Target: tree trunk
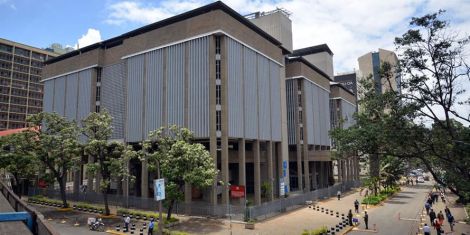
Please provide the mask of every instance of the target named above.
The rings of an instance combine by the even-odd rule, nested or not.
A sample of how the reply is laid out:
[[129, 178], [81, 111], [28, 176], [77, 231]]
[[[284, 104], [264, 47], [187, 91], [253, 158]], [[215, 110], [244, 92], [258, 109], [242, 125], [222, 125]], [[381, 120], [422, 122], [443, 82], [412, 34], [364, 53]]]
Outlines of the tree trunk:
[[168, 209], [167, 216], [167, 220], [169, 221], [171, 217], [172, 211], [175, 201], [175, 199], [172, 199], [169, 204]]
[[374, 178], [374, 184], [373, 191], [374, 195], [377, 195], [378, 191], [378, 186], [380, 178], [380, 162], [379, 155], [377, 154], [372, 154], [370, 155], [369, 156], [369, 173], [371, 178]]
[[108, 202], [108, 197], [107, 192], [103, 192], [103, 196], [105, 208], [105, 215], [110, 215], [110, 212]]
[[63, 204], [63, 208], [67, 208], [66, 192], [65, 187], [65, 183], [63, 178], [61, 177], [56, 177], [58, 181], [60, 190], [61, 197]]

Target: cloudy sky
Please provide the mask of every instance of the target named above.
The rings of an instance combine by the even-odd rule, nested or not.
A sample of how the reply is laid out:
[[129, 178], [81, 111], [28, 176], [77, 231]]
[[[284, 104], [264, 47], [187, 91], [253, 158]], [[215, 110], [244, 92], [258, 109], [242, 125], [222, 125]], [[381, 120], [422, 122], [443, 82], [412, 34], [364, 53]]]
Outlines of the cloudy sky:
[[[446, 17], [453, 23], [456, 31], [470, 33], [470, 0], [428, 0], [424, 1], [402, 0], [286, 0], [232, 0], [224, 2], [243, 15], [258, 11], [268, 11], [279, 7], [284, 8], [292, 13], [291, 17], [293, 28], [293, 41], [295, 49], [323, 43], [327, 43], [334, 52], [335, 73], [351, 71], [357, 67], [357, 57], [368, 52], [382, 48], [393, 50], [393, 38], [402, 34], [407, 28], [410, 18], [443, 9], [447, 10]], [[0, 37], [43, 48], [55, 42], [76, 47], [77, 45], [81, 47], [116, 36], [136, 28], [198, 7], [213, 2], [208, 0], [191, 0], [187, 1], [173, 0], [149, 1], [88, 0], [76, 1], [50, 0], [0, 0]]]

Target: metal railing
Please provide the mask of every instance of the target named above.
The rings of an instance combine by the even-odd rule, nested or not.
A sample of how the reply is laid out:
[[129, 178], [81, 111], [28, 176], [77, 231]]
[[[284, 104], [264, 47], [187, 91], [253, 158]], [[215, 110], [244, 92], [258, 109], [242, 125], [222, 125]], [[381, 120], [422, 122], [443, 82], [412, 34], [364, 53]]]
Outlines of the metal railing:
[[[300, 207], [305, 205], [306, 201], [313, 201], [330, 197], [335, 196], [340, 189], [344, 193], [352, 188], [362, 185], [359, 181], [352, 181], [336, 184], [332, 186], [305, 193], [292, 195], [286, 198], [277, 199], [273, 201], [262, 203], [261, 205], [245, 207], [241, 205], [233, 205], [219, 204], [215, 205], [208, 202], [198, 201], [194, 201], [190, 203], [178, 202], [174, 208], [174, 213], [194, 216], [223, 217], [227, 217], [231, 216], [233, 220], [256, 219], [264, 219], [286, 211]], [[108, 194], [108, 202], [110, 206], [115, 206], [123, 208], [131, 208], [154, 211], [158, 208], [158, 202], [151, 198], [146, 198], [134, 196], [127, 196], [112, 194]], [[103, 194], [94, 192], [78, 193], [67, 192], [67, 200], [97, 204], [103, 204]], [[29, 196], [40, 194], [52, 198], [60, 199], [60, 194], [59, 190], [47, 189], [38, 190], [31, 187], [28, 191]]]
[[60, 235], [44, 218], [44, 216], [33, 208], [29, 206], [23, 201], [9, 188], [3, 183], [5, 182], [0, 181], [0, 190], [3, 195], [16, 212], [23, 211], [27, 212], [31, 215], [33, 222], [32, 230], [31, 232], [36, 235]]

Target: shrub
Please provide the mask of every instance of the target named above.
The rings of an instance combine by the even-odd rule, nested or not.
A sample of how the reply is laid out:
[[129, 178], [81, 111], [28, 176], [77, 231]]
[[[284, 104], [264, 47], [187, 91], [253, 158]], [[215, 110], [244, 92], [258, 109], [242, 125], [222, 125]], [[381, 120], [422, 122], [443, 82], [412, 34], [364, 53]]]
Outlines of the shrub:
[[308, 231], [310, 230], [304, 230], [302, 233], [302, 235], [322, 235], [327, 233], [327, 229], [326, 226], [323, 226], [323, 227], [316, 229]]

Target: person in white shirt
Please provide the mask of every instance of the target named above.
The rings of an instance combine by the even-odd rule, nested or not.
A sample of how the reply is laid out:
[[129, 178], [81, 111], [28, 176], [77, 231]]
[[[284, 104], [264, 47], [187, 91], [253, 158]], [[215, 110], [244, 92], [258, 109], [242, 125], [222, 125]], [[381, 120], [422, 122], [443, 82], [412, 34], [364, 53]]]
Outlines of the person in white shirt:
[[124, 226], [125, 232], [129, 231], [130, 218], [129, 215], [127, 215], [124, 220]]
[[426, 223], [423, 228], [424, 235], [430, 235], [431, 233], [431, 229]]

